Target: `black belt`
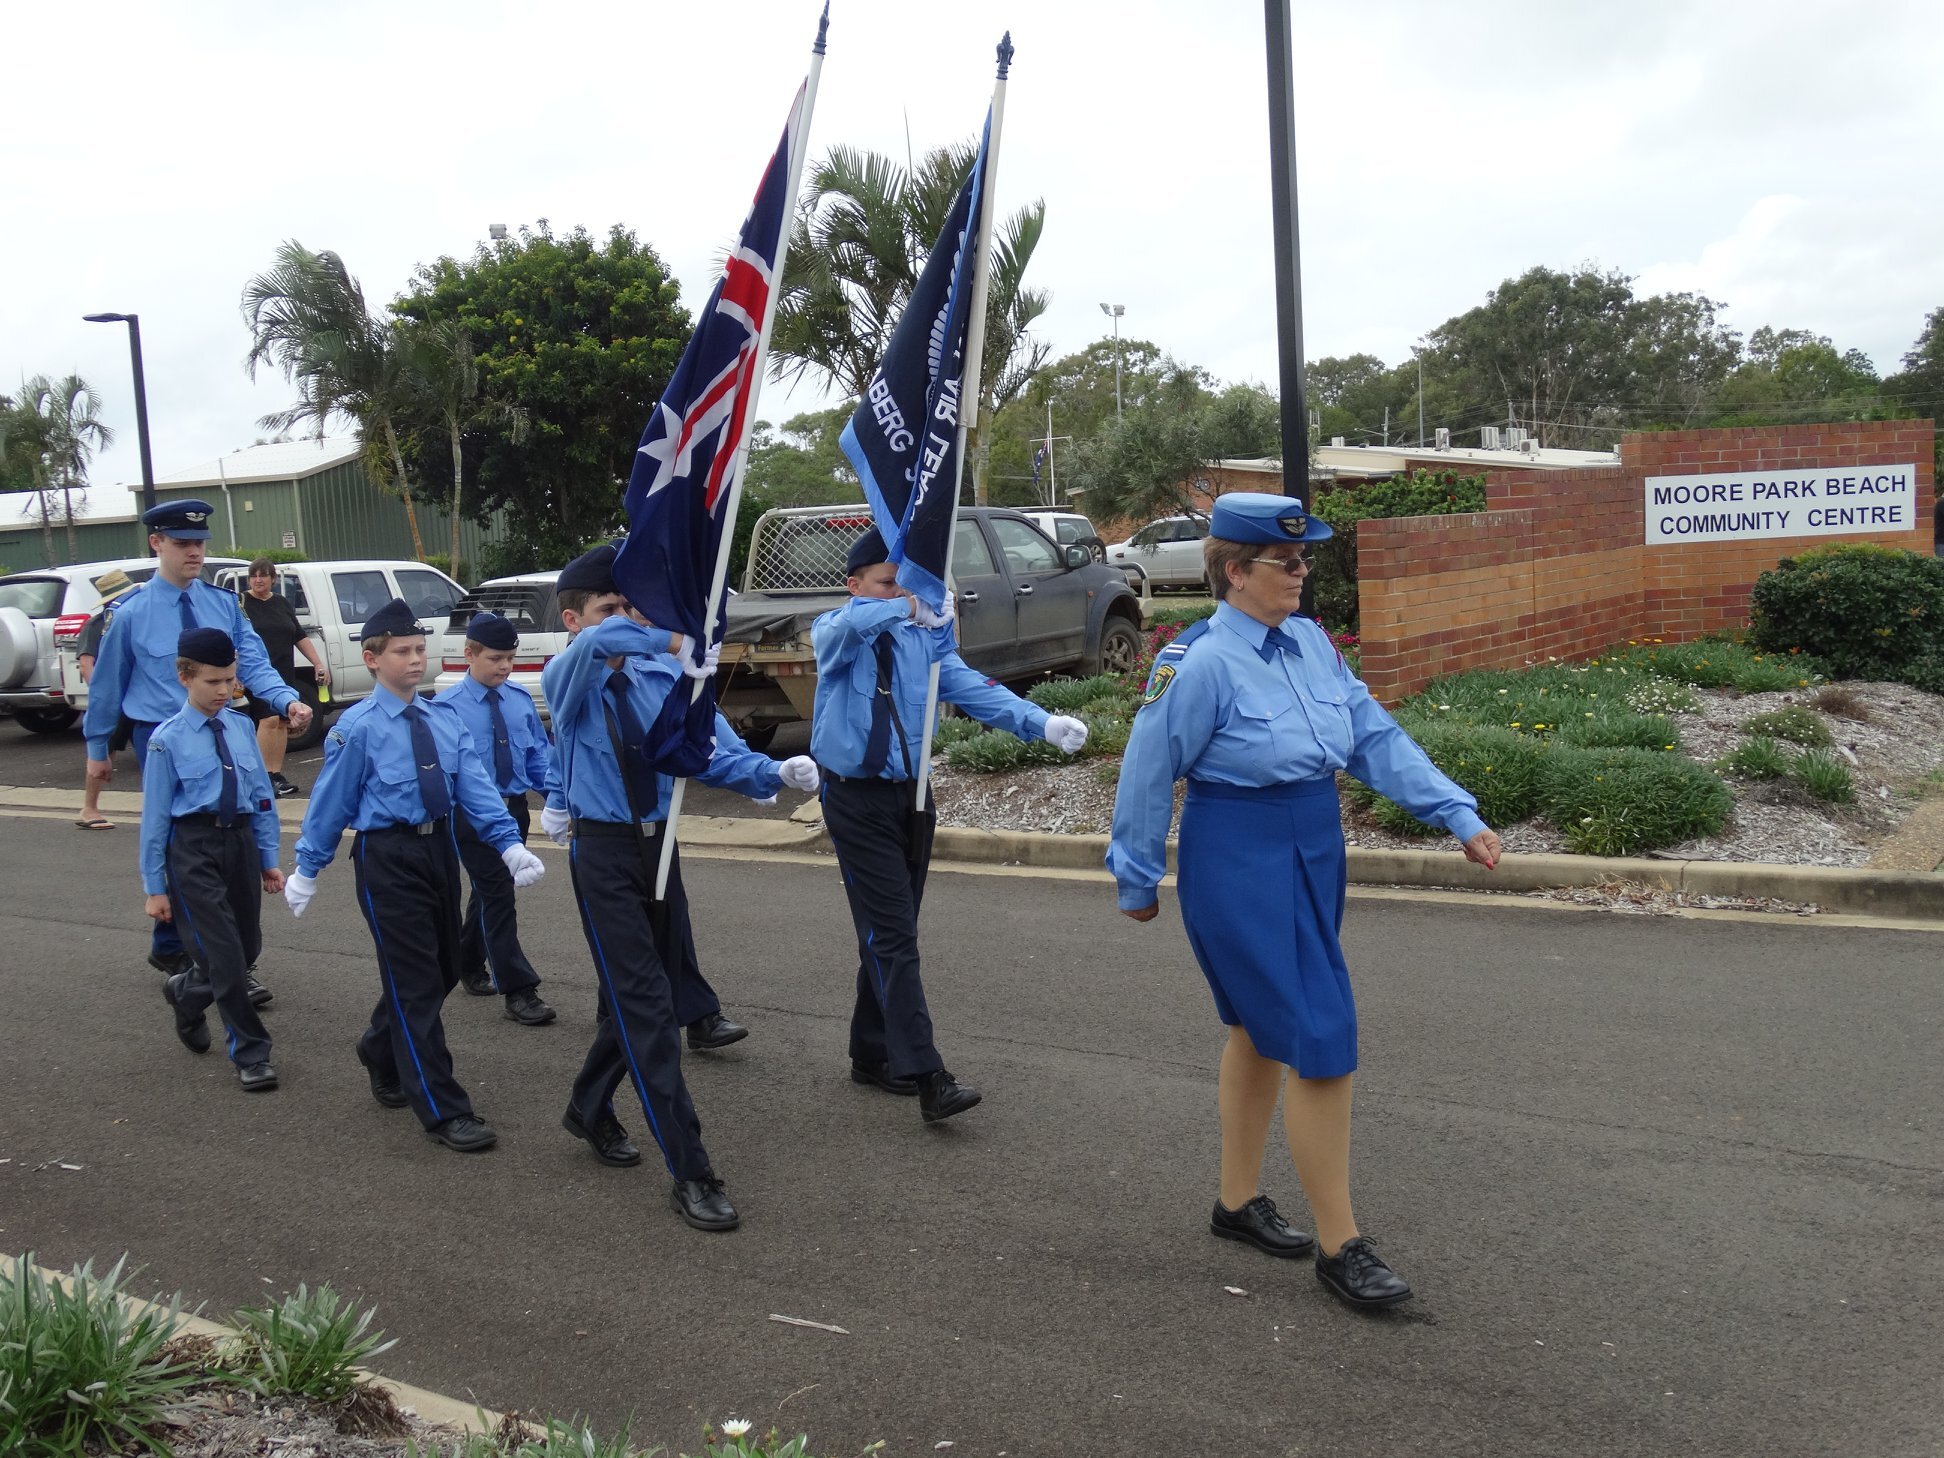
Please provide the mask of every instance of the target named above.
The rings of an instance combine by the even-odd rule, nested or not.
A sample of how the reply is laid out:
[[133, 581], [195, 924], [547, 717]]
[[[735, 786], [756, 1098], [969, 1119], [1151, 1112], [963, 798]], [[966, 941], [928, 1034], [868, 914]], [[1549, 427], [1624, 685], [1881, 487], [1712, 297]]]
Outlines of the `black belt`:
[[578, 837], [594, 838], [641, 839], [655, 839], [665, 827], [666, 821], [651, 821], [638, 824], [582, 818], [575, 818], [572, 823], [574, 834]]
[[234, 819], [226, 821], [214, 813], [197, 813], [175, 817], [176, 823], [183, 823], [225, 830], [243, 830], [250, 828], [250, 818], [246, 815], [240, 815]]
[[375, 828], [362, 832], [364, 834], [408, 834], [422, 837], [435, 835], [444, 831], [448, 825], [447, 817], [441, 816], [434, 820], [422, 823], [401, 823]]
[[866, 785], [878, 784], [908, 786], [913, 781], [892, 779], [881, 776], [846, 776], [827, 770], [821, 770], [824, 780], [845, 784]]

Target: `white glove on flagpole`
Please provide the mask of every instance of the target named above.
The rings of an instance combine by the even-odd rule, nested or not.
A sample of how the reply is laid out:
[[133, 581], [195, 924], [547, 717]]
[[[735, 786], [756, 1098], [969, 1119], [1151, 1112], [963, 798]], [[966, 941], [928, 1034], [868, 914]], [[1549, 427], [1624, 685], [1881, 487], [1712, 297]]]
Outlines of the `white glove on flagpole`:
[[572, 817], [568, 811], [547, 806], [542, 809], [540, 821], [543, 832], [556, 844], [563, 847], [569, 845]]
[[1088, 727], [1082, 720], [1073, 717], [1061, 715], [1051, 715], [1047, 720], [1043, 733], [1044, 740], [1068, 755], [1075, 754], [1085, 745], [1088, 737]]
[[944, 599], [942, 611], [933, 612], [921, 599], [913, 598], [912, 619], [919, 625], [928, 629], [934, 629], [950, 625], [955, 617], [955, 600], [953, 594], [948, 593]]
[[293, 917], [301, 917], [315, 895], [317, 879], [294, 870], [286, 879], [284, 897]]
[[715, 677], [721, 653], [721, 643], [714, 643], [709, 646], [705, 653], [702, 665], [695, 665], [685, 650], [680, 659], [682, 672], [691, 679], [711, 680]]
[[540, 881], [546, 872], [542, 861], [522, 844], [515, 843], [501, 853], [501, 859], [511, 873], [516, 887], [523, 888]]
[[779, 766], [780, 777], [784, 785], [794, 789], [813, 793], [818, 790], [820, 782], [819, 767], [809, 755], [798, 755], [785, 760]]

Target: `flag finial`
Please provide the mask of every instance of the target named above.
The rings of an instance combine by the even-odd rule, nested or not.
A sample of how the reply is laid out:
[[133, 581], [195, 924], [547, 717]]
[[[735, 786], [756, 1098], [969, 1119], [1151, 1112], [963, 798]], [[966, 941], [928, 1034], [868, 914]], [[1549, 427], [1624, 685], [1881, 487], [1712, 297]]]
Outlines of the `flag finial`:
[[829, 2], [825, 0], [820, 20], [817, 36], [813, 48], [814, 53], [818, 55], [826, 54], [826, 39], [829, 20]]
[[997, 47], [998, 68], [997, 75], [999, 80], [1007, 79], [1014, 52], [1014, 47], [1008, 30]]

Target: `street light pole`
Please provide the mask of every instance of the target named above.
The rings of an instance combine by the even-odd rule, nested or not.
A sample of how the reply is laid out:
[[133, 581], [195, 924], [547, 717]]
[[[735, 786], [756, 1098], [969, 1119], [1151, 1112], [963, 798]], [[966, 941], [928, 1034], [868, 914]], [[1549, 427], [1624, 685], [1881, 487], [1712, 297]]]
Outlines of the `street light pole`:
[[84, 316], [85, 322], [106, 323], [124, 322], [128, 325], [142, 482], [142, 508], [145, 513], [156, 506], [155, 486], [151, 453], [139, 319], [137, 314], [101, 313]]
[[1307, 496], [1308, 436], [1306, 406], [1293, 95], [1293, 32], [1290, 0], [1265, 0], [1272, 186], [1272, 206], [1280, 375], [1280, 409], [1284, 494]]
[[1124, 305], [1101, 302], [1100, 307], [1113, 321], [1113, 330], [1116, 376], [1116, 414], [1118, 420], [1122, 411], [1122, 362], [1118, 336], [1119, 322], [1125, 311]]

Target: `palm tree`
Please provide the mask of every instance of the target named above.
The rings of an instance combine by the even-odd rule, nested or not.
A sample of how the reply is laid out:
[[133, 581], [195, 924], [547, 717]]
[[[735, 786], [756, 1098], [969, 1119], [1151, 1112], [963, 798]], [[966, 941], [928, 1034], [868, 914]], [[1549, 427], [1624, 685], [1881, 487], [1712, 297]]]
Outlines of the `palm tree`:
[[73, 491], [86, 488], [88, 467], [96, 450], [112, 444], [114, 434], [100, 419], [101, 397], [82, 377], [72, 374], [57, 380], [38, 375], [24, 382], [19, 397], [9, 406], [0, 427], [5, 439], [0, 446], [24, 471], [39, 496], [44, 555], [50, 567], [55, 562], [49, 492], [58, 487], [63, 497], [61, 513], [65, 526], [69, 561], [78, 560]]
[[480, 376], [472, 339], [462, 322], [450, 319], [400, 320], [397, 327], [408, 405], [414, 417], [436, 427], [447, 437], [452, 469], [449, 570], [456, 578], [459, 573], [463, 468], [462, 439], [466, 431], [489, 424], [505, 425], [507, 438], [517, 442], [525, 437], [528, 420], [525, 410], [480, 393]]
[[320, 437], [333, 414], [350, 419], [359, 430], [364, 468], [381, 487], [395, 485], [405, 504], [415, 554], [422, 560], [425, 555], [396, 424], [409, 395], [403, 360], [405, 350], [398, 323], [374, 317], [367, 308], [361, 286], [334, 251], [313, 252], [294, 239], [279, 246], [271, 269], [247, 281], [240, 306], [253, 341], [244, 366], [253, 379], [260, 363], [275, 363], [298, 389], [298, 403], [262, 418], [264, 427], [282, 430], [310, 422]]
[[[814, 369], [854, 398], [862, 395], [883, 356], [899, 317], [977, 154], [976, 143], [966, 142], [933, 150], [909, 170], [883, 154], [839, 146], [814, 165], [795, 224], [772, 337], [773, 377], [794, 380]], [[980, 428], [1021, 391], [1045, 360], [1049, 346], [1029, 338], [1028, 330], [1049, 305], [1046, 292], [1024, 288], [1022, 278], [1043, 231], [1045, 208], [1043, 198], [1000, 221], [995, 228], [981, 371]], [[975, 473], [975, 493], [982, 497], [982, 482]]]

